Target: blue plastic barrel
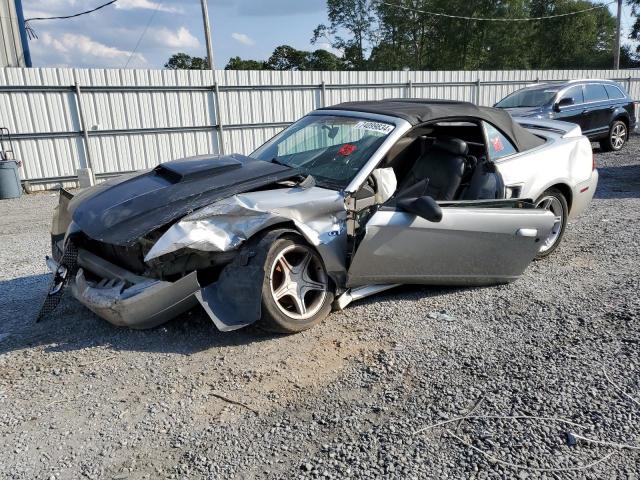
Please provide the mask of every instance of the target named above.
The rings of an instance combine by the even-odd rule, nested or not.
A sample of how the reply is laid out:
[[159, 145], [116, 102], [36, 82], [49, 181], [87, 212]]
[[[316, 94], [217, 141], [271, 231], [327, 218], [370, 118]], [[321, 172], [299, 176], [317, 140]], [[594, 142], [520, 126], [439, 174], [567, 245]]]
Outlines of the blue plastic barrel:
[[4, 199], [17, 198], [21, 196], [22, 192], [18, 167], [18, 162], [13, 160], [8, 160], [4, 161], [0, 161], [0, 199]]

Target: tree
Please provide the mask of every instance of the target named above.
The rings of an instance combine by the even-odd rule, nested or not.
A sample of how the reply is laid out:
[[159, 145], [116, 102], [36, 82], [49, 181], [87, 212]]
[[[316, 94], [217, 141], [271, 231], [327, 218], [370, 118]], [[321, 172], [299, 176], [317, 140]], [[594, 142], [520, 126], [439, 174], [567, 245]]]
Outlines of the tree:
[[312, 52], [296, 49], [287, 45], [282, 45], [275, 48], [272, 54], [267, 61], [251, 60], [246, 60], [239, 57], [232, 57], [224, 69], [229, 70], [298, 70], [302, 71], [307, 70], [343, 70], [345, 67], [343, 60], [332, 53], [321, 49], [316, 50]]
[[299, 50], [287, 45], [282, 45], [275, 48], [275, 50], [266, 62], [267, 68], [273, 70], [305, 70], [306, 68], [309, 52]]
[[237, 56], [231, 58], [225, 67], [225, 70], [263, 70], [267, 68], [265, 62], [261, 61], [253, 60], [244, 60]]
[[[608, 68], [612, 62], [611, 52], [615, 31], [615, 20], [607, 8], [599, 8], [574, 15], [532, 21], [509, 21], [509, 19], [557, 15], [588, 9], [601, 4], [585, 0], [396, 0], [382, 3], [374, 0], [326, 0], [330, 26], [321, 25], [316, 28], [312, 41], [327, 39], [333, 47], [341, 49], [346, 66], [353, 69], [381, 69], [446, 70], [564, 68]], [[499, 18], [506, 21], [477, 21], [472, 18]], [[431, 12], [471, 18], [455, 18], [435, 15]], [[626, 0], [636, 3], [640, 10], [640, 0]], [[640, 40], [640, 21], [637, 30]]]
[[328, 51], [322, 49], [318, 49], [308, 54], [305, 70], [328, 71], [336, 71], [345, 69], [345, 63], [343, 59]]
[[631, 46], [627, 45], [623, 45], [621, 48], [620, 57], [620, 68], [625, 69], [636, 68], [640, 68], [640, 57], [637, 52], [634, 52]]
[[[532, 43], [532, 48], [530, 52], [532, 68], [610, 68], [613, 60], [612, 52], [615, 35], [615, 20], [607, 8], [600, 8], [586, 13], [570, 16], [560, 17], [540, 22], [536, 22], [531, 31], [528, 41]], [[576, 1], [562, 0], [533, 0], [531, 11], [532, 16], [556, 15], [593, 7], [593, 3], [583, 0]]]
[[[632, 64], [635, 62], [640, 62], [640, 0], [627, 0], [627, 4], [632, 7], [632, 15], [636, 17], [629, 37], [636, 45], [635, 50], [632, 54], [630, 47], [626, 53], [628, 57], [628, 61]], [[621, 67], [625, 58], [625, 52], [621, 52]]]
[[197, 70], [201, 70], [209, 68], [206, 58], [191, 56], [185, 53], [176, 53], [170, 57], [168, 61], [164, 64], [164, 68], [169, 69], [178, 70], [176, 69]]
[[[372, 0], [327, 0], [328, 16], [330, 25], [319, 25], [314, 31], [311, 43], [316, 43], [323, 38], [334, 48], [343, 52], [343, 59], [352, 69], [364, 69], [366, 65], [366, 55], [367, 45], [374, 37], [376, 19], [374, 6]], [[344, 30], [350, 37], [344, 37], [338, 33]]]

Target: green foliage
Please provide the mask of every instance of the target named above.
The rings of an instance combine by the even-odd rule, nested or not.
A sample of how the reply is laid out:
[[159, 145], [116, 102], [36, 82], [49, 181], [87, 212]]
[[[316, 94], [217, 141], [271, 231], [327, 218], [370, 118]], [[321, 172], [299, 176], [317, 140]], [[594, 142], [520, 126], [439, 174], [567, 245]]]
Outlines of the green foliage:
[[206, 58], [197, 57], [193, 57], [185, 53], [178, 53], [171, 56], [164, 66], [167, 69], [174, 69], [199, 70], [208, 69], [208, 63]]
[[306, 65], [308, 52], [299, 50], [287, 45], [277, 46], [269, 58], [266, 63], [268, 69], [275, 70], [304, 70]]
[[623, 64], [629, 66], [626, 68], [638, 68], [640, 65], [640, 0], [627, 0], [627, 5], [632, 6], [632, 16], [636, 17], [629, 37], [635, 44], [635, 52], [632, 52], [632, 48], [622, 48], [621, 55], [621, 68]]
[[[314, 30], [312, 41], [314, 43], [321, 39], [330, 41], [334, 49], [342, 51], [344, 60], [351, 69], [360, 70], [366, 68], [366, 45], [373, 40], [376, 22], [375, 12], [371, 0], [327, 0], [329, 25], [320, 25]], [[347, 33], [348, 37], [340, 35], [341, 30]]]
[[343, 60], [332, 53], [322, 49], [318, 49], [310, 53], [307, 57], [306, 70], [331, 71], [344, 70], [346, 66]]
[[244, 60], [237, 56], [231, 58], [225, 67], [225, 70], [263, 70], [267, 68], [266, 63], [262, 61], [252, 60]]
[[244, 60], [239, 57], [232, 57], [224, 69], [228, 70], [345, 70], [345, 64], [341, 59], [332, 53], [325, 50], [320, 49], [310, 52], [296, 49], [287, 45], [282, 45], [277, 47], [267, 61], [248, 60]]
[[[586, 9], [598, 4], [591, 0], [387, 0], [384, 4], [377, 0], [327, 0], [328, 16], [331, 24], [317, 26], [312, 38], [314, 42], [322, 39], [343, 52], [343, 59], [349, 68], [391, 70], [407, 68], [415, 70], [534, 69], [589, 68], [607, 68], [611, 66], [615, 31], [615, 20], [607, 8], [600, 8], [576, 15], [538, 21], [514, 22], [487, 22], [435, 16], [425, 12], [435, 12], [468, 17], [508, 18], [522, 18], [555, 15]], [[635, 3], [640, 7], [640, 0], [626, 0]], [[636, 34], [640, 40], [640, 22]]]
[[[327, 0], [328, 25], [319, 25], [313, 32], [312, 43], [327, 43], [341, 53], [340, 57], [320, 48], [312, 52], [296, 49], [287, 45], [278, 46], [266, 61], [231, 58], [225, 68], [229, 70], [396, 70], [474, 70], [535, 69], [610, 68], [613, 62], [613, 49], [616, 31], [614, 17], [607, 8], [599, 8], [575, 15], [535, 21], [486, 22], [436, 16], [426, 12], [435, 12], [467, 17], [512, 19], [549, 16], [584, 10], [600, 4], [593, 0], [384, 0]], [[166, 68], [205, 68], [207, 60], [178, 53], [166, 64]], [[621, 67], [637, 67], [640, 63], [640, 47], [636, 50], [624, 45], [621, 52]], [[630, 39], [640, 43], [640, 0], [625, 0], [637, 18]]]

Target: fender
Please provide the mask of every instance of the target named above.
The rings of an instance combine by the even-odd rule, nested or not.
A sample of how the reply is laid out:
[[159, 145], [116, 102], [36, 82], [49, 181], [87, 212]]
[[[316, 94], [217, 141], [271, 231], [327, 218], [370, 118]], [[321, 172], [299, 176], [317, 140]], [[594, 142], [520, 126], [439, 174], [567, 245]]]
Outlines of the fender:
[[265, 275], [264, 266], [270, 247], [275, 240], [288, 233], [300, 234], [294, 229], [280, 228], [257, 234], [242, 245], [233, 261], [223, 269], [217, 281], [200, 289], [195, 295], [197, 299], [219, 330], [224, 332], [238, 329], [254, 323], [260, 319], [261, 313], [262, 288]]

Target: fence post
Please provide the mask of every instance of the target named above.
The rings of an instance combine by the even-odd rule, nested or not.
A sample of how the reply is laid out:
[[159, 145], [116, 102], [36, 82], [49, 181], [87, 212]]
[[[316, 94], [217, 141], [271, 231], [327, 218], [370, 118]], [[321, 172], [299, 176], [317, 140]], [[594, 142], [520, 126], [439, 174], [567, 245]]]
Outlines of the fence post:
[[481, 80], [479, 77], [476, 81], [476, 105], [479, 105], [480, 103], [480, 96]]
[[630, 96], [631, 94], [632, 78], [630, 74], [627, 79], [627, 92], [628, 92]]
[[409, 80], [407, 83], [407, 98], [412, 98], [413, 93], [412, 91], [413, 87], [413, 83], [411, 79], [409, 79]]
[[81, 89], [79, 83], [75, 82], [75, 90], [77, 112], [80, 123], [81, 131], [83, 139], [83, 145], [86, 162], [86, 166], [79, 165], [77, 172], [79, 186], [83, 188], [95, 185], [95, 179], [89, 144], [89, 137], [84, 115], [81, 98]]
[[220, 95], [218, 82], [216, 81], [213, 86], [215, 106], [217, 128], [216, 128], [218, 135], [218, 145], [219, 155], [225, 155], [224, 138], [223, 125], [221, 112], [220, 105]]
[[324, 80], [323, 79], [320, 86], [321, 88], [321, 105], [322, 107], [326, 107], [326, 84]]

